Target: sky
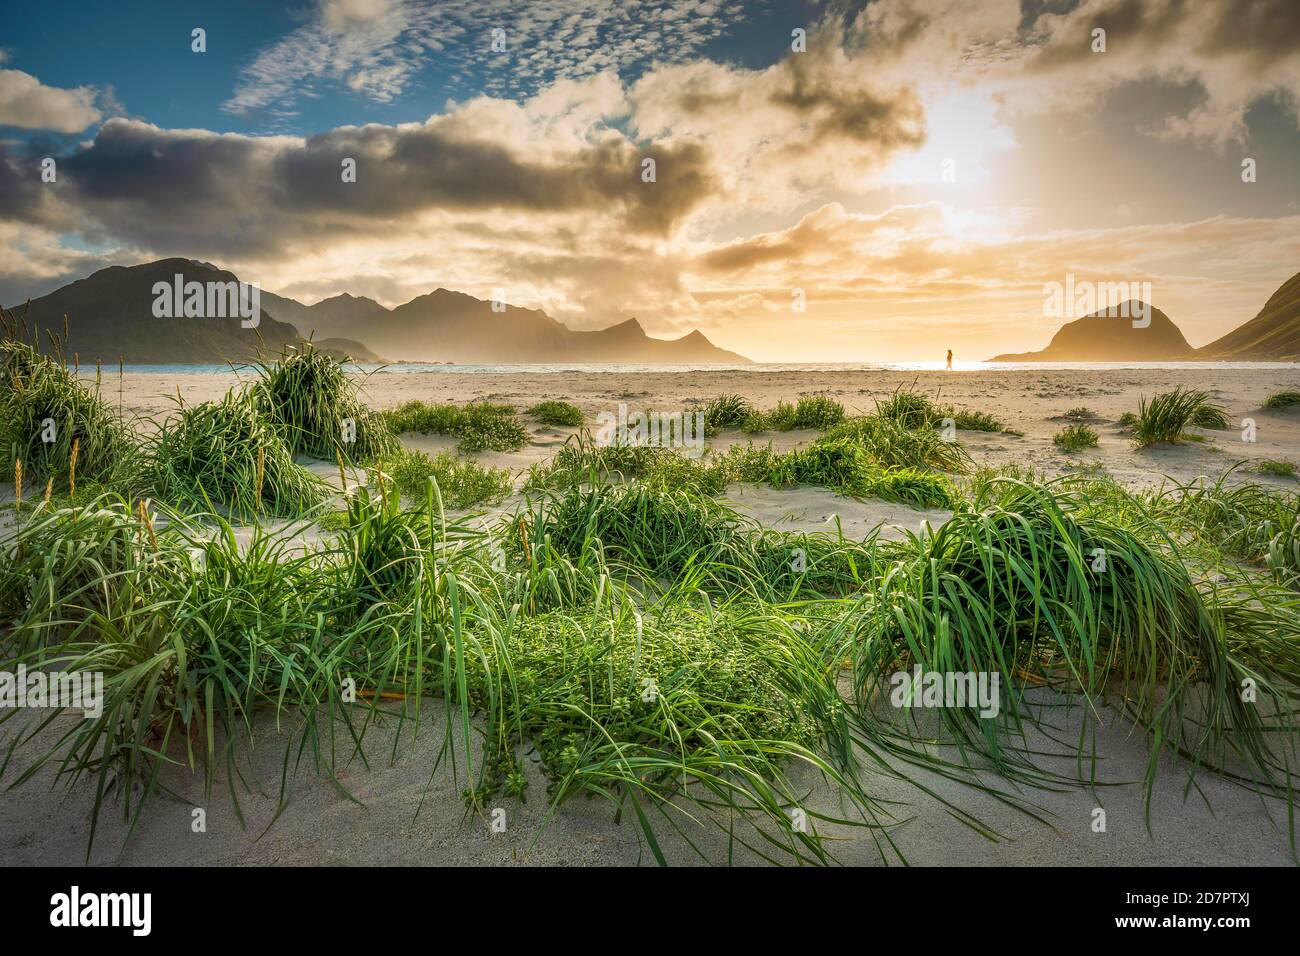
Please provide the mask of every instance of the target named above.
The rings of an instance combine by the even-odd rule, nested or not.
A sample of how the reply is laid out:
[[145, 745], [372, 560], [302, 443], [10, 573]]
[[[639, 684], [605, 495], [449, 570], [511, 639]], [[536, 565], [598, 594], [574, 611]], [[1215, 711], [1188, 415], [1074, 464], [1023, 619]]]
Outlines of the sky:
[[1300, 269], [1300, 3], [1295, 0], [647, 0], [643, 2], [345, 0], [97, 3], [45, 0], [38, 16], [16, 3], [0, 7], [0, 301], [11, 305], [106, 267], [177, 255], [213, 262], [268, 290], [310, 302], [346, 291], [393, 306], [440, 287], [544, 310], [574, 328], [601, 328], [636, 316], [649, 334], [668, 339], [698, 328], [716, 344], [761, 361], [920, 361], [954, 351], [959, 362], [1043, 347], [1062, 322], [1044, 307], [1051, 282], [1150, 282], [1151, 298], [1199, 347], [1254, 316], [1273, 291]]

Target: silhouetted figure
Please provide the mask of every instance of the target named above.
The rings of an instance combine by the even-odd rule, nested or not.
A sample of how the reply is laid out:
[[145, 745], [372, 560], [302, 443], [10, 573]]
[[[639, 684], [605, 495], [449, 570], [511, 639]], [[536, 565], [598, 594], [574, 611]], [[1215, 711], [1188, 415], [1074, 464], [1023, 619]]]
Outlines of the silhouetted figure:
[[947, 370], [951, 371], [953, 367], [953, 354], [952, 350], [947, 350]]

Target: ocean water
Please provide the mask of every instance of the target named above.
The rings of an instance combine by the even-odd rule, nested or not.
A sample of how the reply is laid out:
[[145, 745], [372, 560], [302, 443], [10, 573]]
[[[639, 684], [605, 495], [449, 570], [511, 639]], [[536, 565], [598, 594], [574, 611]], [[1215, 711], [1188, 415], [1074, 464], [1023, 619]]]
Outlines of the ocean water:
[[[790, 372], [845, 371], [856, 372], [887, 371], [902, 372], [943, 370], [944, 361], [892, 363], [759, 363], [748, 365], [685, 364], [681, 365], [568, 363], [522, 364], [463, 364], [399, 363], [387, 365], [356, 363], [350, 366], [358, 371], [382, 375], [426, 373], [454, 375], [467, 374], [548, 374], [572, 372], [597, 373], [677, 373], [701, 371]], [[954, 371], [965, 372], [1012, 370], [1044, 371], [1048, 370], [1199, 369], [1300, 369], [1300, 363], [1272, 362], [1189, 362], [1067, 363], [963, 362], [954, 362]], [[229, 372], [232, 367], [227, 364], [127, 364], [124, 370], [135, 373], [174, 375]], [[111, 371], [106, 365], [105, 375]]]

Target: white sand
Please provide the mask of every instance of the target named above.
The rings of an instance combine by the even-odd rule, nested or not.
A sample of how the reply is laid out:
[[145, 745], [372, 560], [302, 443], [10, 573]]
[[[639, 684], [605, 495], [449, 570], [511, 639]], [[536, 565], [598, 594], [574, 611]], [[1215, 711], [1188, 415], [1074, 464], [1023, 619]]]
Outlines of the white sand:
[[[763, 409], [802, 395], [828, 394], [852, 411], [869, 412], [895, 389], [914, 386], [956, 407], [987, 412], [1025, 437], [969, 432], [959, 434], [979, 463], [993, 465], [1010, 462], [1031, 465], [1052, 474], [1099, 461], [1116, 477], [1128, 483], [1157, 483], [1166, 475], [1185, 481], [1202, 474], [1217, 474], [1238, 461], [1262, 458], [1300, 460], [1300, 411], [1268, 412], [1260, 408], [1267, 395], [1282, 388], [1300, 390], [1300, 367], [1235, 369], [1207, 366], [1193, 369], [1011, 370], [960, 372], [759, 371], [744, 369], [681, 373], [580, 372], [487, 374], [377, 372], [366, 381], [367, 401], [376, 408], [389, 408], [415, 398], [430, 402], [492, 399], [525, 408], [548, 397], [577, 403], [593, 423], [599, 411], [615, 412], [622, 401], [632, 410], [678, 411], [692, 408], [723, 392], [741, 394]], [[1240, 427], [1221, 432], [1197, 431], [1210, 441], [1136, 451], [1115, 423], [1123, 412], [1137, 410], [1140, 398], [1178, 386], [1207, 389], [1235, 424], [1252, 417], [1257, 423], [1257, 442], [1243, 443]], [[172, 411], [177, 385], [188, 403], [218, 397], [236, 381], [234, 374], [126, 374], [122, 402], [127, 415], [157, 416]], [[1101, 447], [1072, 456], [1058, 451], [1050, 440], [1067, 423], [1059, 417], [1080, 405], [1096, 412]], [[523, 451], [507, 456], [485, 455], [482, 459], [517, 469], [549, 456], [570, 430], [542, 428]], [[753, 439], [783, 449], [812, 437], [810, 432], [770, 433]], [[116, 380], [108, 377], [103, 391], [109, 400], [116, 399]], [[452, 447], [450, 440], [420, 439], [423, 447]], [[749, 439], [738, 433], [723, 436], [718, 446]], [[1290, 488], [1288, 480], [1259, 476], [1258, 481]]]
[[[1238, 461], [1260, 458], [1300, 460], [1300, 413], [1262, 412], [1263, 398], [1280, 388], [1300, 389], [1300, 369], [1214, 370], [1034, 370], [949, 373], [723, 371], [704, 373], [407, 374], [383, 371], [368, 380], [368, 401], [381, 409], [415, 398], [433, 401], [497, 400], [525, 407], [546, 397], [575, 401], [590, 418], [625, 401], [634, 409], [682, 410], [722, 392], [739, 393], [763, 408], [805, 394], [829, 394], [853, 410], [869, 411], [895, 388], [915, 384], [946, 402], [990, 413], [1025, 435], [961, 433], [978, 464], [1028, 463], [1052, 475], [1096, 461], [1127, 484], [1149, 484], [1218, 474]], [[183, 799], [161, 799], [149, 809], [135, 838], [119, 858], [123, 826], [112, 810], [103, 822], [94, 862], [138, 864], [513, 864], [650, 863], [632, 822], [612, 823], [610, 807], [596, 801], [571, 801], [538, 834], [546, 809], [544, 780], [533, 770], [527, 804], [501, 798], [508, 824], [505, 834], [490, 834], [485, 820], [467, 817], [447, 766], [432, 771], [442, 733], [434, 705], [417, 740], [405, 737], [392, 762], [384, 732], [374, 739], [369, 770], [354, 760], [342, 781], [365, 806], [358, 806], [310, 770], [308, 757], [294, 780], [291, 801], [273, 826], [284, 745], [267, 721], [261, 721], [249, 776], [259, 792], [241, 798], [248, 827], [240, 828], [223, 783], [204, 797], [200, 779], [172, 769], [166, 777]], [[939, 802], [898, 781], [872, 773], [867, 787], [882, 800], [903, 800], [893, 838], [911, 862], [925, 864], [1286, 865], [1285, 807], [1215, 777], [1197, 777], [1213, 811], [1194, 792], [1185, 796], [1185, 768], [1167, 760], [1153, 795], [1148, 834], [1140, 783], [1146, 769], [1148, 742], [1108, 713], [1099, 743], [1102, 779], [1116, 785], [1098, 791], [1024, 792], [1048, 814], [1050, 827], [951, 781], [926, 778], [939, 794], [976, 813], [1005, 837], [993, 843], [956, 821]], [[51, 799], [48, 767], [29, 784], [0, 798], [0, 864], [79, 863], [83, 858], [93, 792], [85, 786]], [[725, 496], [738, 510], [782, 530], [833, 530], [836, 516], [846, 536], [860, 536], [881, 522], [891, 535], [946, 516], [876, 501], [854, 501], [814, 487], [783, 490], [733, 484]], [[1249, 416], [1257, 422], [1258, 443], [1242, 443], [1239, 430], [1203, 433], [1210, 441], [1136, 452], [1114, 423], [1122, 413], [1137, 410], [1139, 397], [1178, 386], [1208, 388], [1236, 423]], [[232, 375], [129, 375], [124, 381], [123, 404], [128, 414], [160, 415], [178, 386], [188, 403], [217, 397], [235, 381]], [[1079, 405], [1095, 410], [1102, 446], [1078, 456], [1062, 454], [1051, 443], [1065, 412]], [[479, 457], [518, 472], [550, 456], [572, 430], [534, 428], [533, 442], [519, 453]], [[844, 863], [879, 863], [871, 835], [856, 830], [835, 850]], [[810, 777], [809, 805], [835, 809], [835, 797]], [[692, 861], [681, 838], [665, 838], [665, 850], [676, 863]], [[811, 438], [809, 432], [761, 436], [784, 449]], [[407, 443], [432, 450], [453, 445], [449, 438], [412, 436]], [[192, 808], [207, 809], [207, 833], [191, 832]], [[1093, 812], [1099, 805], [1107, 811], [1106, 833], [1092, 832]], [[1061, 740], [1075, 739], [1078, 710], [1062, 722]], [[711, 859], [725, 860], [725, 845], [706, 837]], [[1250, 475], [1277, 488], [1295, 488], [1294, 480]], [[19, 764], [54, 733], [19, 751]], [[717, 445], [748, 439], [729, 433]], [[115, 381], [105, 391], [116, 399]]]

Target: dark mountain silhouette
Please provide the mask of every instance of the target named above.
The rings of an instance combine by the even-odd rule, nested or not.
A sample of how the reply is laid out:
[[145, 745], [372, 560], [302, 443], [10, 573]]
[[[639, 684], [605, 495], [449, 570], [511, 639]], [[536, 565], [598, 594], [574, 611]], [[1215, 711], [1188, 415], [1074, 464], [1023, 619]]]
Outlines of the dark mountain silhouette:
[[597, 331], [575, 331], [541, 311], [506, 305], [503, 311], [494, 311], [491, 302], [441, 288], [390, 310], [371, 299], [346, 295], [336, 296], [309, 307], [283, 297], [263, 294], [265, 308], [295, 324], [304, 335], [345, 336], [365, 343], [368, 347], [394, 360], [472, 363], [619, 362], [657, 364], [737, 364], [750, 362], [738, 354], [717, 348], [698, 330], [675, 340], [651, 339], [634, 318]]
[[[1059, 329], [1045, 349], [1035, 352], [1005, 354], [996, 356], [989, 361], [1008, 362], [1027, 362], [1042, 361], [1065, 362], [1166, 361], [1194, 360], [1198, 357], [1176, 325], [1160, 309], [1150, 308], [1150, 324], [1143, 328], [1134, 328], [1132, 318], [1124, 318], [1124, 305], [1115, 308], [1121, 314], [1108, 314], [1108, 310], [1101, 310], [1066, 324]], [[1143, 306], [1137, 299], [1125, 303], [1129, 317]]]
[[121, 359], [133, 363], [207, 363], [248, 360], [263, 344], [272, 351], [300, 340], [295, 326], [271, 317], [264, 300], [257, 328], [242, 328], [240, 318], [156, 317], [153, 313], [155, 282], [172, 283], [178, 273], [187, 282], [238, 282], [234, 274], [194, 260], [171, 258], [129, 267], [109, 267], [31, 301], [29, 306], [10, 307], [19, 320], [40, 331], [41, 348], [49, 352], [51, 345], [45, 329], [62, 335], [66, 315], [68, 338], [63, 349], [69, 360], [75, 356], [83, 365], [99, 360], [108, 365]]
[[1300, 361], [1300, 272], [1285, 282], [1268, 300], [1255, 317], [1228, 334], [1198, 350], [1197, 359], [1248, 361]]
[[309, 306], [263, 290], [260, 295], [262, 316], [258, 328], [242, 329], [239, 318], [155, 318], [153, 284], [172, 281], [177, 273], [186, 281], [238, 282], [236, 275], [204, 262], [175, 258], [129, 267], [110, 267], [32, 301], [26, 313], [27, 325], [62, 332], [64, 314], [68, 316], [69, 339], [66, 351], [84, 363], [127, 361], [133, 363], [207, 363], [248, 360], [263, 343], [271, 353], [309, 337], [332, 354], [349, 355], [361, 361], [394, 360], [484, 363], [613, 362], [668, 364], [742, 364], [750, 360], [714, 346], [698, 330], [675, 340], [649, 338], [634, 318], [598, 331], [574, 331], [541, 311], [510, 307], [495, 312], [490, 302], [441, 288], [390, 310], [370, 298], [341, 294]]

